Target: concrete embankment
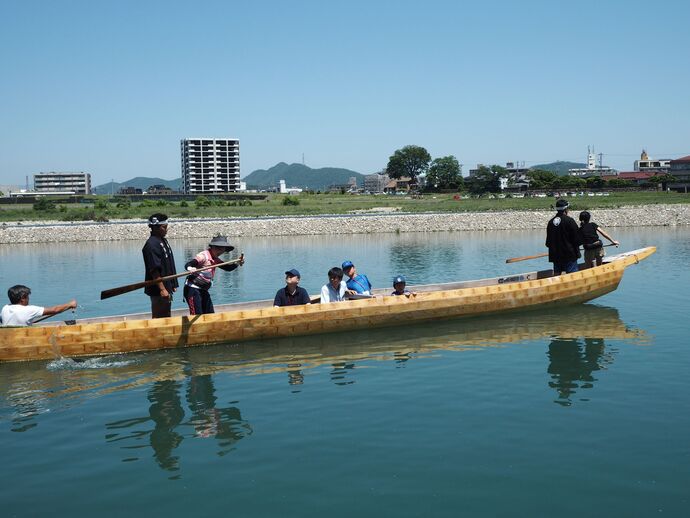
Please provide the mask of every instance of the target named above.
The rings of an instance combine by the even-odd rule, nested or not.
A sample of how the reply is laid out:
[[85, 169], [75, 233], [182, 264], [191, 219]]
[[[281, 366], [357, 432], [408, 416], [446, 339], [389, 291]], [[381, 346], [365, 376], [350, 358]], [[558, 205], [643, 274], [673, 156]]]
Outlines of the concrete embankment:
[[[503, 212], [468, 212], [433, 214], [391, 214], [260, 218], [171, 220], [168, 238], [192, 238], [221, 234], [233, 237], [246, 236], [314, 235], [407, 232], [478, 231], [543, 229], [554, 211], [507, 211]], [[0, 244], [134, 240], [144, 240], [149, 233], [145, 220], [137, 224], [130, 220], [121, 222], [66, 224], [62, 222], [44, 222], [40, 224], [22, 223], [5, 223], [0, 225]], [[592, 210], [593, 220], [603, 227], [648, 226], [674, 226], [690, 224], [690, 205], [651, 205], [643, 206]], [[570, 215], [577, 217], [577, 212]]]

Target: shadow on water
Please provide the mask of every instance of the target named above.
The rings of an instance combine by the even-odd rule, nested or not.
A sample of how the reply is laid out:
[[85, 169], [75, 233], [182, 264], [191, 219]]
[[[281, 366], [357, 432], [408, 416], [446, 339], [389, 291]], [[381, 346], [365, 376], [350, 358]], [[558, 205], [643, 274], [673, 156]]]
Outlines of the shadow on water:
[[[146, 387], [149, 406], [147, 414], [107, 423], [107, 441], [133, 453], [142, 448], [152, 448], [159, 467], [171, 471], [179, 470], [179, 458], [173, 453], [184, 439], [216, 439], [216, 455], [224, 455], [233, 450], [238, 441], [252, 433], [252, 426], [243, 419], [237, 401], [219, 407], [213, 377], [221, 372], [242, 376], [285, 373], [288, 390], [299, 392], [308, 381], [305, 373], [318, 367], [327, 367], [330, 382], [343, 387], [356, 383], [356, 367], [363, 362], [394, 362], [396, 368], [404, 368], [413, 360], [437, 357], [439, 351], [465, 351], [496, 347], [507, 347], [527, 341], [543, 341], [547, 348], [549, 384], [558, 394], [556, 404], [569, 406], [575, 392], [593, 388], [595, 373], [611, 365], [616, 353], [604, 340], [615, 340], [625, 344], [644, 344], [650, 342], [644, 331], [630, 328], [622, 321], [616, 309], [589, 304], [534, 312], [434, 322], [418, 325], [356, 331], [345, 333], [289, 338], [105, 357], [76, 362], [66, 358], [50, 362], [13, 363], [0, 365], [0, 421], [9, 421], [13, 432], [28, 432], [36, 428], [43, 413], [63, 409], [116, 392]], [[139, 456], [133, 455], [123, 460], [136, 460]]]
[[554, 402], [564, 406], [572, 405], [572, 399], [578, 390], [593, 388], [596, 380], [594, 372], [605, 369], [613, 362], [615, 351], [610, 348], [607, 349], [603, 338], [586, 338], [582, 339], [572, 338], [567, 339], [559, 338], [553, 338], [548, 347], [549, 366], [547, 370], [552, 380], [548, 385], [557, 391], [558, 397]]
[[[122, 461], [129, 462], [140, 460], [140, 456], [134, 454], [139, 450], [147, 450], [149, 446], [153, 451], [154, 458], [161, 469], [177, 473], [180, 469], [180, 457], [174, 453], [185, 439], [216, 439], [216, 455], [223, 456], [233, 450], [235, 443], [252, 432], [251, 426], [242, 418], [240, 410], [236, 406], [218, 407], [212, 375], [190, 375], [186, 380], [186, 389], [183, 382], [171, 380], [154, 381], [149, 390], [147, 396], [150, 403], [148, 415], [106, 423], [106, 442], [119, 444], [122, 449], [133, 453]], [[184, 389], [186, 405], [183, 403], [181, 395]]]

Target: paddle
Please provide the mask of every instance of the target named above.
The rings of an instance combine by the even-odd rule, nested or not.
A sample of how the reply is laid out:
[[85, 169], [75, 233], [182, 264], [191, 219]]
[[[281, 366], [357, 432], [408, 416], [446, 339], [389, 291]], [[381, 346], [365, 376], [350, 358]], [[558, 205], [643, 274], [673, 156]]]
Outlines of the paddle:
[[[518, 262], [526, 260], [534, 259], [549, 256], [548, 252], [544, 253], [534, 255], [526, 256], [511, 258], [506, 259], [505, 263], [511, 263]], [[616, 246], [613, 243], [609, 244], [603, 245], [603, 247]]]
[[[34, 324], [60, 314], [72, 308], [66, 308], [56, 313], [51, 314], [42, 316], [32, 321], [32, 324]], [[75, 321], [73, 320], [67, 320], [66, 323], [73, 322]]]
[[238, 263], [243, 260], [243, 254], [241, 254], [240, 258], [196, 269], [192, 272], [186, 271], [182, 273], [170, 275], [159, 278], [118, 287], [102, 291], [100, 298], [102, 300], [140, 289], [144, 287], [153, 285], [163, 281], [169, 280], [177, 278], [213, 268]]

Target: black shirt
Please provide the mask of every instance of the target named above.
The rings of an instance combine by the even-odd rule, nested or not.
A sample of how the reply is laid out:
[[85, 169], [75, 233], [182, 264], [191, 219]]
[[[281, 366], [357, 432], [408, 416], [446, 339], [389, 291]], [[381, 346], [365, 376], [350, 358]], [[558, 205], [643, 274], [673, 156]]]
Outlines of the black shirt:
[[[166, 239], [153, 235], [151, 235], [145, 244], [142, 250], [146, 271], [145, 276], [145, 280], [151, 280], [157, 277], [159, 273], [161, 277], [176, 274], [176, 269], [173, 254], [169, 244]], [[145, 287], [145, 294], [151, 296], [160, 296], [160, 289], [156, 284]], [[169, 293], [178, 286], [178, 282], [176, 278], [162, 282]]]
[[598, 226], [595, 222], [589, 222], [587, 223], [582, 223], [580, 227], [580, 234], [583, 245], [590, 245], [600, 240], [597, 232]]
[[577, 260], [581, 255], [579, 250], [580, 240], [579, 228], [574, 219], [560, 212], [548, 222], [546, 244], [549, 250], [549, 262], [561, 264]]
[[274, 306], [279, 306], [302, 305], [310, 303], [311, 301], [307, 291], [303, 288], [298, 286], [293, 296], [288, 293], [287, 287], [279, 289], [274, 300]]

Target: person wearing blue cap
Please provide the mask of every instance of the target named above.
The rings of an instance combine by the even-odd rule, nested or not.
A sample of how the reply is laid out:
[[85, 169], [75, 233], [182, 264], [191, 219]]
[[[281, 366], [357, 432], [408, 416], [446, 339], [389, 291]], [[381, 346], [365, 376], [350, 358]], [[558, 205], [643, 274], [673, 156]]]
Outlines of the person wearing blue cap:
[[366, 275], [358, 274], [354, 265], [351, 261], [347, 260], [342, 263], [342, 270], [349, 278], [346, 284], [348, 289], [358, 294], [363, 295], [371, 296], [372, 285]]
[[549, 251], [548, 253], [549, 261], [553, 263], [553, 267], [554, 275], [573, 273], [578, 271], [578, 265], [577, 261], [581, 254], [578, 247], [581, 243], [579, 228], [575, 220], [568, 215], [569, 204], [566, 200], [560, 199], [556, 203], [557, 214], [548, 221], [547, 228], [547, 236], [545, 244]]
[[405, 276], [399, 275], [393, 279], [393, 283], [394, 291], [390, 294], [394, 296], [399, 296], [403, 295], [409, 298], [411, 296], [416, 296], [416, 293], [410, 291], [406, 289], [406, 281]]
[[301, 279], [299, 271], [294, 268], [285, 272], [286, 278], [286, 287], [279, 289], [274, 298], [274, 306], [278, 307], [285, 306], [310, 304], [311, 300], [307, 292], [304, 288], [299, 287], [299, 283]]

